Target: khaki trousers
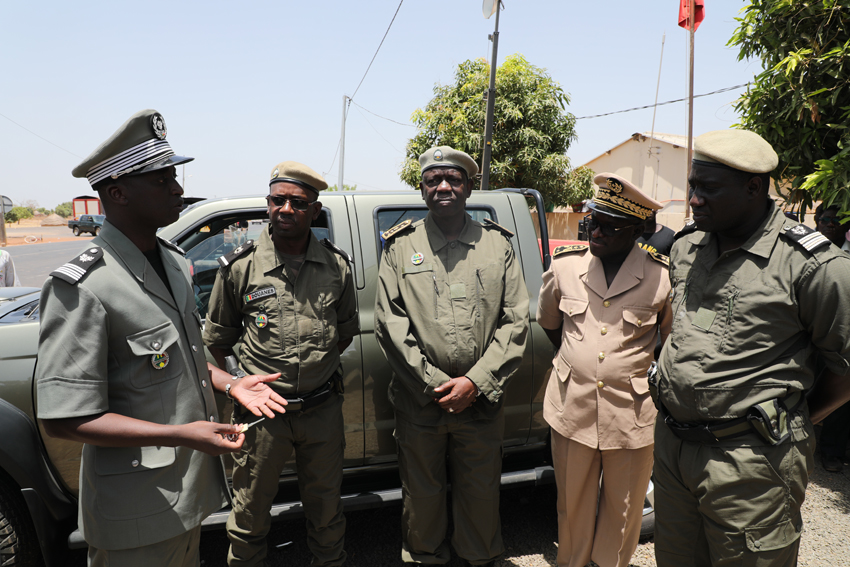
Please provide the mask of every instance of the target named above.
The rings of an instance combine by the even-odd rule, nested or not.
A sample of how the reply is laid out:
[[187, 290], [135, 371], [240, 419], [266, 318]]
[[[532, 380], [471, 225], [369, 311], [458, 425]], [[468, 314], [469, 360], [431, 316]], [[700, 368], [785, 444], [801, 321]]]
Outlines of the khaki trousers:
[[284, 414], [264, 421], [248, 430], [242, 451], [236, 454], [233, 475], [233, 508], [227, 522], [227, 531], [231, 544], [228, 555], [228, 566], [262, 566], [268, 552], [266, 538], [271, 526], [270, 508], [277, 493], [280, 474], [294, 449], [299, 490], [306, 518], [308, 545], [313, 555], [312, 566], [340, 566], [345, 562], [346, 554], [343, 548], [345, 525], [341, 501], [341, 489], [344, 449], [344, 429], [342, 411], [342, 396], [335, 396], [322, 404], [301, 413]]
[[734, 446], [735, 440], [727, 441], [724, 446], [682, 441], [670, 431], [658, 414], [655, 432], [655, 546], [657, 567], [710, 567], [790, 567], [796, 565], [802, 521], [801, 510], [809, 475], [812, 471], [815, 436], [809, 420], [798, 415], [792, 422], [792, 427], [808, 430], [809, 438], [774, 446]]
[[504, 417], [501, 411], [495, 419], [434, 426], [417, 425], [407, 420], [402, 414], [396, 413], [395, 438], [397, 442], [403, 495], [402, 530], [402, 561], [426, 564], [446, 564], [450, 559], [450, 553], [445, 541], [447, 526], [447, 456], [452, 490], [452, 509], [454, 528], [451, 543], [458, 555], [473, 565], [483, 564], [496, 559], [504, 553], [499, 514], [499, 503], [504, 425]]
[[557, 500], [559, 545], [556, 564], [560, 567], [584, 567], [591, 559], [601, 567], [627, 567], [638, 543], [645, 497], [653, 466], [653, 446], [636, 449], [597, 450], [567, 438], [552, 430], [552, 451], [558, 494]]
[[158, 543], [136, 548], [120, 550], [106, 550], [89, 546], [87, 567], [199, 567], [200, 563], [199, 546], [201, 531], [200, 525], [180, 535]]

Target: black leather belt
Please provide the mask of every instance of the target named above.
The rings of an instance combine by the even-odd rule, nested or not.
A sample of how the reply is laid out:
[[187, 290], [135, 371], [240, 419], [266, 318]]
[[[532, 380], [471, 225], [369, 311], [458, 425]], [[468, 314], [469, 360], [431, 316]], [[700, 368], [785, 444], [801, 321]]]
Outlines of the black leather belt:
[[333, 377], [322, 386], [299, 397], [290, 398], [286, 397], [284, 399], [288, 402], [285, 407], [286, 413], [302, 412], [319, 405], [331, 397], [335, 391], [334, 384], [335, 377]]

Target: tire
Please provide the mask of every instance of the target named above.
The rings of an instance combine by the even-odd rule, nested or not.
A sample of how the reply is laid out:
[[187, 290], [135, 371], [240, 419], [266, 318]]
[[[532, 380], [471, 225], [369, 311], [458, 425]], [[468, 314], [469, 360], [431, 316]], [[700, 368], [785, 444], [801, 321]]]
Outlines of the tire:
[[81, 232], [80, 228], [77, 226], [76, 225], [73, 229], [73, 232], [74, 236], [80, 236]]
[[655, 521], [654, 498], [654, 482], [650, 480], [645, 500], [641, 524], [639, 541], [644, 542], [650, 540], [654, 536]]
[[100, 227], [96, 227], [93, 234], [96, 236], [98, 236], [100, 233], [101, 229]]
[[40, 551], [34, 528], [28, 514], [26, 505], [17, 487], [4, 475], [0, 475], [0, 566], [32, 567], [43, 565]]

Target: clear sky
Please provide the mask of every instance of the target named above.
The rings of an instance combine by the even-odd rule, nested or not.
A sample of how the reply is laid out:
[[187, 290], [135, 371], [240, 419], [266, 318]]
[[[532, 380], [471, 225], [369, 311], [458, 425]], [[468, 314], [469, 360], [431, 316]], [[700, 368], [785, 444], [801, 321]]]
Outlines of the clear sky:
[[[186, 195], [206, 197], [266, 192], [269, 173], [280, 160], [297, 160], [324, 174], [330, 185], [338, 181], [338, 163], [333, 160], [340, 135], [343, 95], [353, 95], [399, 4], [399, 0], [327, 1], [122, 1], [18, 2], [3, 1], [4, 29], [0, 43], [0, 161], [3, 170], [0, 192], [18, 203], [31, 198], [48, 208], [91, 191], [86, 181], [73, 178], [69, 172], [136, 111], [155, 107], [166, 119], [169, 141], [177, 153], [197, 158], [185, 167]], [[500, 22], [499, 65], [508, 54], [521, 53], [533, 64], [546, 70], [572, 97], [568, 110], [580, 118], [654, 103], [662, 36], [666, 32], [659, 102], [687, 97], [687, 31], [677, 26], [678, 0], [586, 2], [555, 0], [506, 0]], [[483, 19], [480, 0], [404, 0], [392, 28], [353, 102], [381, 116], [407, 124], [413, 111], [427, 104], [436, 83], [450, 83], [460, 61], [489, 56], [495, 18]], [[384, 120], [352, 104], [347, 120], [344, 182], [365, 189], [405, 189], [397, 176], [406, 142], [416, 129]], [[707, 3], [706, 17], [696, 34], [696, 95], [745, 83], [762, 69], [759, 61], [737, 61], [737, 49], [726, 47], [744, 2], [723, 0]], [[652, 109], [577, 121], [578, 139], [567, 152], [574, 166], [579, 166], [634, 134], [651, 129]], [[695, 134], [729, 127], [738, 120], [731, 105], [743, 88], [695, 100]], [[659, 106], [655, 131], [687, 135], [687, 103]]]

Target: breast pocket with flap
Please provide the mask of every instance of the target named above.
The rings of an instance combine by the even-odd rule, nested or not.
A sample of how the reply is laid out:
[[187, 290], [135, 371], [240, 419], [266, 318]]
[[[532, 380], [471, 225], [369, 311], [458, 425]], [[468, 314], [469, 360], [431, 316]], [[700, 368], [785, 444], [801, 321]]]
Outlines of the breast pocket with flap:
[[180, 349], [179, 342], [179, 334], [172, 322], [167, 321], [150, 329], [127, 336], [126, 340], [132, 355], [136, 359], [130, 375], [130, 380], [134, 387], [144, 388], [171, 380], [180, 376], [184, 369], [183, 354]]
[[563, 314], [563, 321], [564, 331], [568, 337], [578, 340], [583, 339], [583, 328], [585, 320], [588, 303], [586, 299], [582, 299], [562, 297], [559, 303], [559, 309]]

